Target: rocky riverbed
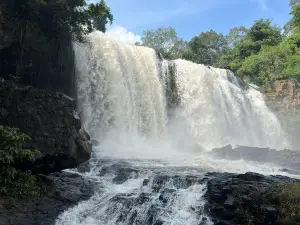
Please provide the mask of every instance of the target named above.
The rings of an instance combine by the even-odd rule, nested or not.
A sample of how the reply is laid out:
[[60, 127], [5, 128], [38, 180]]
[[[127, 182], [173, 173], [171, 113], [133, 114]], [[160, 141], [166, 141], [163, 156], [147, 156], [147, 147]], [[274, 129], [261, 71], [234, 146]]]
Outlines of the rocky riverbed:
[[[93, 159], [89, 162], [72, 171], [52, 174], [48, 176], [40, 176], [40, 180], [49, 185], [49, 190], [43, 197], [27, 200], [16, 200], [0, 197], [1, 205], [0, 209], [1, 225], [36, 225], [40, 224], [53, 225], [119, 224], [126, 225], [140, 224], [147, 225], [166, 225], [176, 222], [175, 224], [210, 225], [234, 225], [297, 224], [297, 217], [289, 218], [288, 224], [281, 221], [286, 216], [282, 208], [285, 203], [279, 199], [285, 185], [298, 184], [296, 179], [277, 175], [263, 175], [251, 172], [238, 174], [233, 173], [209, 172], [206, 168], [182, 166], [171, 166], [160, 160], [122, 159]], [[295, 195], [294, 203], [300, 200], [296, 189]]]

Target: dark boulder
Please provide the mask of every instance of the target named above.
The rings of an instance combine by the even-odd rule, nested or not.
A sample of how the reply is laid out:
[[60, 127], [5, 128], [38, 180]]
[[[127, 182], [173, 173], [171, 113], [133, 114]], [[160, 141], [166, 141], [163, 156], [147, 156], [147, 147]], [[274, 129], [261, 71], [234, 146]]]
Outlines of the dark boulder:
[[30, 136], [31, 140], [26, 143], [26, 148], [33, 148], [39, 150], [41, 154], [35, 162], [31, 163], [25, 163], [18, 166], [22, 169], [29, 169], [36, 173], [40, 173], [47, 174], [69, 168], [75, 167], [89, 159], [92, 151], [89, 135], [82, 129], [80, 119], [76, 111], [76, 105], [75, 100], [61, 93], [54, 93], [17, 84], [11, 81], [2, 81], [0, 84], [0, 124], [18, 128], [23, 132]]
[[205, 206], [205, 210], [206, 212], [216, 224], [244, 225], [245, 224], [257, 225], [274, 224], [279, 224], [281, 204], [276, 195], [279, 191], [279, 185], [294, 181], [293, 179], [280, 176], [264, 176], [256, 173], [236, 174], [231, 174], [225, 173], [223, 174], [215, 174], [213, 178], [208, 181], [206, 196], [207, 202]]

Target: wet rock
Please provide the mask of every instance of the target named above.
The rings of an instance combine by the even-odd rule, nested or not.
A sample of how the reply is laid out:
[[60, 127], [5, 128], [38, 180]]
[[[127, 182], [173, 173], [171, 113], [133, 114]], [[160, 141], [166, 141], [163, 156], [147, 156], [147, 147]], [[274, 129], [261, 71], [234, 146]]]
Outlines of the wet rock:
[[156, 222], [152, 225], [163, 225], [165, 223], [163, 221], [159, 220], [158, 221], [154, 221]]
[[170, 177], [166, 175], [158, 175], [153, 178], [152, 190], [155, 192], [159, 192], [163, 187], [165, 183], [169, 181]]
[[143, 185], [143, 186], [147, 186], [149, 183], [149, 179], [147, 177], [145, 180], [144, 178]]
[[83, 173], [90, 172], [91, 168], [90, 167], [89, 162], [86, 162], [78, 166], [77, 170], [79, 171], [77, 172]]
[[134, 224], [134, 222], [137, 216], [137, 212], [138, 211], [134, 210], [129, 219], [129, 224]]
[[149, 201], [150, 201], [151, 195], [150, 193], [141, 193], [137, 199], [137, 203], [140, 205], [141, 205]]
[[173, 186], [177, 188], [178, 189], [185, 189], [195, 184], [205, 183], [203, 182], [205, 182], [202, 176], [201, 177], [197, 176], [189, 175], [183, 176], [173, 175], [175, 176], [162, 175], [158, 175], [154, 177], [153, 182], [152, 189], [154, 192], [158, 192], [162, 189], [163, 189], [166, 183], [171, 182]]
[[168, 189], [164, 189], [161, 194], [160, 193], [159, 200], [160, 200], [164, 203], [167, 203], [171, 198], [171, 196], [177, 191], [174, 189], [170, 189], [166, 188]]
[[278, 201], [275, 201], [272, 196], [277, 186], [283, 182], [289, 182], [294, 180], [290, 178], [281, 176], [265, 176], [251, 172], [243, 174], [231, 174], [227, 173], [221, 174], [214, 174], [214, 177], [208, 181], [206, 195], [207, 202], [205, 206], [205, 211], [212, 219], [217, 224], [222, 224], [239, 225], [246, 224], [257, 225], [274, 224], [277, 222], [279, 214], [278, 209]]
[[125, 182], [129, 179], [132, 178], [136, 178], [137, 176], [137, 174], [138, 170], [131, 168], [119, 168], [116, 174], [118, 174], [113, 178], [113, 182], [117, 184], [121, 184]]

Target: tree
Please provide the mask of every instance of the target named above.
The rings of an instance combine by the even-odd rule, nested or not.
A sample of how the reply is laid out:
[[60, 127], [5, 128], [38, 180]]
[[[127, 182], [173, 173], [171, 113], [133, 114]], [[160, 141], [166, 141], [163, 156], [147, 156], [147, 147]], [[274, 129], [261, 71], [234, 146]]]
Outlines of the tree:
[[232, 28], [226, 36], [226, 38], [228, 46], [232, 48], [235, 45], [240, 42], [246, 35], [248, 31], [248, 29], [246, 27], [242, 26], [240, 27], [236, 27]]
[[292, 16], [292, 18], [289, 23], [290, 23], [290, 26], [293, 31], [299, 31], [300, 27], [300, 1], [298, 0], [290, 0], [291, 13], [290, 13]]
[[279, 45], [275, 46], [264, 46], [258, 54], [254, 54], [246, 58], [237, 72], [241, 77], [247, 77], [253, 82], [259, 85], [262, 85], [276, 78], [287, 75], [286, 65], [288, 60], [291, 55], [291, 52], [288, 46], [283, 43]]
[[176, 59], [181, 57], [182, 55], [183, 49], [185, 48], [186, 44], [182, 39], [178, 37], [176, 32], [174, 28], [169, 27], [167, 28], [159, 28], [155, 30], [146, 30], [143, 32], [143, 36], [141, 40], [141, 43], [136, 43], [136, 45], [141, 45], [152, 48], [158, 51], [162, 54], [164, 58], [169, 59]]
[[99, 3], [94, 4], [90, 4], [88, 7], [88, 12], [90, 16], [90, 18], [92, 18], [93, 27], [98, 30], [105, 32], [107, 23], [112, 23], [113, 21], [113, 16], [110, 9], [106, 4], [104, 0], [100, 0], [102, 1]]
[[219, 34], [212, 30], [209, 31], [200, 33], [200, 35], [195, 37], [189, 42], [188, 41], [187, 47], [183, 55], [184, 58], [188, 60], [192, 61], [196, 63], [208, 65], [215, 65], [216, 62], [219, 55], [223, 50], [226, 45], [226, 41], [225, 37], [221, 34]]
[[247, 35], [251, 41], [256, 42], [262, 42], [259, 44], [263, 45], [267, 45], [274, 46], [278, 44], [282, 41], [281, 29], [280, 28], [276, 26], [271, 24], [271, 20], [267, 19], [261, 19], [254, 22], [254, 23], [247, 34]]
[[[9, 0], [0, 3], [0, 29], [2, 32], [9, 33], [13, 40], [13, 44], [16, 48], [16, 62], [13, 62], [15, 69], [15, 74], [20, 77], [26, 66], [24, 60], [24, 54], [30, 52], [35, 52], [40, 55], [49, 55], [53, 54], [52, 58], [63, 55], [62, 48], [72, 41], [77, 41], [81, 42], [85, 41], [85, 35], [91, 32], [95, 29], [105, 31], [106, 24], [113, 21], [113, 17], [110, 10], [104, 0], [102, 0], [98, 3], [88, 5], [85, 0]], [[36, 59], [26, 60], [29, 61], [38, 61], [39, 55]], [[51, 49], [57, 49], [58, 45], [58, 53]]]
[[39, 153], [37, 150], [29, 149], [24, 149], [24, 142], [30, 138], [27, 135], [19, 131], [19, 129], [9, 127], [0, 125], [0, 194], [22, 197], [29, 196], [34, 196], [38, 195], [39, 188], [36, 184], [36, 176], [31, 175], [30, 171], [21, 171], [17, 166], [19, 162], [25, 161], [29, 162], [35, 160]]

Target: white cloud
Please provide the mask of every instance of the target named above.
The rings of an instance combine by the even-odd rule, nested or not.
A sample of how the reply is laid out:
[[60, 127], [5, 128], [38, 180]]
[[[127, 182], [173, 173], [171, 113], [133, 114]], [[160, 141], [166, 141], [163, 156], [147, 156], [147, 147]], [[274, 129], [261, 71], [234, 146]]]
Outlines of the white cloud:
[[141, 40], [141, 36], [133, 33], [133, 32], [128, 31], [125, 27], [119, 26], [114, 26], [110, 28], [109, 28], [107, 32], [106, 33], [107, 36], [115, 40], [116, 40], [127, 43], [132, 44]]

